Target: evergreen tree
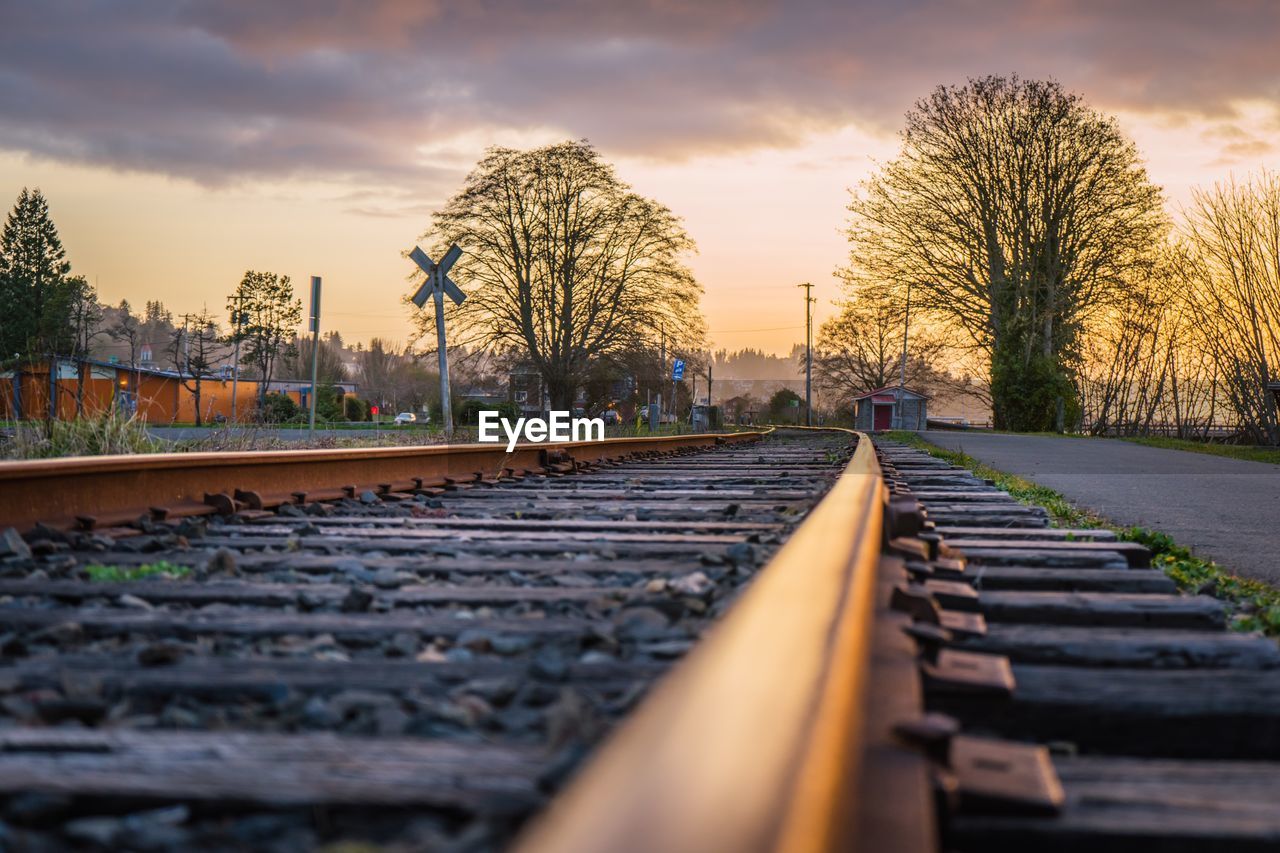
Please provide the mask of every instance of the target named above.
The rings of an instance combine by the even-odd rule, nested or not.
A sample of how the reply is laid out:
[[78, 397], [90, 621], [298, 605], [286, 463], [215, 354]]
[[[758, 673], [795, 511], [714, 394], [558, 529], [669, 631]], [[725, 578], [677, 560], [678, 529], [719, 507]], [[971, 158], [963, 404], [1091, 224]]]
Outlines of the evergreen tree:
[[[301, 301], [294, 298], [290, 277], [268, 272], [247, 271], [235, 293], [228, 300], [228, 311], [232, 313], [233, 327], [231, 342], [235, 342], [237, 338], [245, 344], [243, 358], [253, 369], [261, 383], [259, 389], [260, 404], [265, 403], [265, 394], [279, 360], [292, 357], [296, 350], [293, 342], [302, 319]], [[234, 324], [234, 314], [238, 310], [243, 315], [241, 324]]]
[[0, 353], [6, 359], [14, 354], [32, 359], [54, 354], [71, 354], [77, 344], [74, 313], [76, 304], [75, 283], [69, 278], [70, 266], [56, 228], [49, 216], [47, 201], [40, 191], [23, 188], [0, 234]]

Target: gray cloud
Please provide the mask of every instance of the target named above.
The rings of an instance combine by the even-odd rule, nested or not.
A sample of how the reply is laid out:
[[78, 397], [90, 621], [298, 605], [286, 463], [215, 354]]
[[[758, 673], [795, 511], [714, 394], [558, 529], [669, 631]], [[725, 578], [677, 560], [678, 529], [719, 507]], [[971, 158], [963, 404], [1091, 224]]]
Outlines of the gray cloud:
[[[506, 0], [459, 3], [380, 0], [47, 0], [0, 3], [0, 147], [63, 161], [174, 175], [207, 183], [298, 176], [433, 189], [456, 174], [456, 163], [422, 161], [416, 147], [448, 141], [456, 132], [548, 127], [591, 139], [611, 151], [666, 157], [794, 142], [811, 129], [856, 122], [895, 129], [905, 108], [935, 85], [989, 72], [1056, 77], [1103, 109], [1185, 111], [1229, 121], [1232, 99], [1278, 100], [1280, 85], [1274, 54], [1280, 31], [1280, 6], [1267, 2], [972, 2], [919, 0], [848, 3], [648, 0], [630, 3]], [[1222, 138], [1224, 151], [1251, 141]]]

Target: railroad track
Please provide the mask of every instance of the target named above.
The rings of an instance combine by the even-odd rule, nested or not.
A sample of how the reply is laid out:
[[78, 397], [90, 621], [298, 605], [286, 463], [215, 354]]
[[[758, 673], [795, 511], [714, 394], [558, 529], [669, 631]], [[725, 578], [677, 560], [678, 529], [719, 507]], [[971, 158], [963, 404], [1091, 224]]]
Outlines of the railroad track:
[[[393, 849], [498, 849], [554, 793], [586, 753], [697, 640], [838, 476], [853, 450], [848, 434], [792, 434], [780, 436], [604, 443], [514, 458], [490, 453], [484, 469], [467, 471], [458, 454], [429, 456], [443, 469], [425, 473], [421, 456], [398, 471], [315, 473], [301, 497], [290, 456], [284, 474], [246, 473], [225, 460], [166, 458], [115, 467], [118, 478], [144, 477], [149, 466], [166, 465], [163, 499], [152, 482], [108, 481], [91, 464], [7, 466], [7, 502], [28, 528], [24, 542], [9, 532], [0, 566], [0, 844], [22, 849], [308, 849], [340, 841], [371, 842]], [[140, 576], [159, 567], [186, 577], [102, 581], [89, 575]], [[19, 488], [51, 515], [58, 523], [42, 525], [22, 503]], [[349, 466], [353, 455], [320, 453], [312, 460]], [[78, 501], [73, 491], [97, 486], [105, 494]]]
[[[0, 741], [0, 841], [43, 849], [306, 849], [337, 841], [365, 841], [389, 850], [710, 851], [1272, 850], [1280, 848], [1280, 650], [1271, 639], [1229, 632], [1222, 601], [1179, 594], [1142, 548], [1098, 530], [1063, 530], [981, 479], [913, 449], [837, 431], [787, 431], [770, 434], [580, 444], [555, 454], [525, 447], [509, 458], [476, 450], [314, 455], [306, 467], [288, 453], [249, 471], [227, 459], [197, 459], [185, 481], [172, 459], [96, 472], [79, 461], [24, 472], [0, 466], [0, 483], [23, 486], [0, 497], [28, 535], [0, 543]], [[89, 562], [127, 569], [161, 562], [190, 569], [187, 580], [89, 581]], [[89, 481], [102, 491], [86, 501], [63, 493]]]
[[1280, 647], [1271, 639], [1226, 631], [1226, 605], [1208, 595], [1180, 595], [1171, 579], [1150, 566], [1149, 552], [1104, 530], [1051, 528], [1042, 509], [1020, 505], [989, 483], [915, 449], [883, 442], [879, 458], [890, 489], [890, 555], [880, 569], [892, 576], [891, 606], [907, 614], [920, 657], [918, 703], [929, 715], [900, 718], [895, 733], [927, 750], [940, 793], [939, 828], [943, 849], [959, 851], [1176, 851], [1280, 849]]

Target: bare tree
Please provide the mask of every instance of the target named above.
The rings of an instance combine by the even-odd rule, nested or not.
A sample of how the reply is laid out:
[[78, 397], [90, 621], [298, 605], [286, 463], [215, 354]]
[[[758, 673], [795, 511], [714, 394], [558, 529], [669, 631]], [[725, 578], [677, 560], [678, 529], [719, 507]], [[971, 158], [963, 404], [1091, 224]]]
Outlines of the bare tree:
[[67, 311], [71, 334], [71, 353], [76, 364], [77, 382], [75, 400], [77, 418], [84, 414], [84, 397], [89, 367], [84, 362], [89, 358], [96, 339], [106, 334], [102, 324], [103, 316], [103, 307], [98, 301], [96, 289], [82, 276], [71, 276], [66, 281], [68, 307]]
[[865, 183], [850, 205], [853, 274], [869, 281], [912, 286], [925, 312], [963, 331], [989, 364], [995, 425], [1015, 429], [1049, 429], [1075, 401], [1074, 375], [1081, 327], [1091, 312], [1102, 306], [1150, 263], [1150, 251], [1166, 229], [1159, 189], [1149, 183], [1134, 146], [1110, 118], [1102, 117], [1056, 83], [988, 76], [960, 86], [940, 86], [907, 114], [901, 153]]
[[107, 330], [108, 335], [113, 341], [126, 343], [129, 349], [128, 363], [129, 367], [137, 367], [138, 352], [142, 337], [142, 328], [139, 318], [132, 314], [130, 305], [127, 300], [122, 300], [117, 310], [117, 319]]
[[[703, 324], [698, 305], [701, 290], [680, 258], [695, 247], [670, 209], [634, 193], [586, 141], [569, 141], [528, 151], [491, 147], [467, 178], [464, 187], [436, 215], [426, 236], [436, 252], [456, 241], [467, 253], [454, 271], [469, 297], [455, 315], [456, 343], [512, 353], [532, 361], [546, 383], [553, 407], [568, 408], [597, 360], [610, 360], [643, 348], [655, 349], [662, 334], [674, 349], [702, 350]], [[421, 312], [415, 314], [426, 338], [434, 318]]]
[[168, 350], [169, 359], [179, 377], [180, 382], [193, 394], [195, 414], [195, 425], [200, 426], [203, 422], [202, 397], [204, 380], [210, 377], [226, 357], [226, 347], [213, 314], [205, 308], [197, 314], [188, 314], [183, 317], [183, 325], [172, 333]]
[[[815, 347], [814, 370], [815, 385], [828, 405], [845, 409], [858, 394], [898, 383], [901, 376], [905, 312], [905, 306], [882, 291], [865, 288], [840, 304], [840, 313], [821, 325]], [[916, 332], [909, 341], [906, 378], [908, 386], [921, 387], [932, 385], [944, 347], [940, 339], [929, 332]]]
[[1184, 230], [1194, 255], [1187, 286], [1198, 323], [1213, 331], [1204, 339], [1218, 372], [1227, 405], [1234, 411], [1245, 434], [1258, 443], [1280, 444], [1275, 401], [1266, 388], [1280, 371], [1280, 176], [1268, 171], [1239, 184], [1232, 180], [1208, 190], [1195, 190]]
[[[347, 380], [346, 371], [338, 348], [341, 344], [339, 339], [337, 347], [326, 338], [319, 340], [319, 348], [317, 354], [317, 383], [331, 385]], [[311, 338], [294, 338], [292, 354], [284, 358], [281, 369], [286, 376], [295, 379], [310, 379], [313, 347]]]

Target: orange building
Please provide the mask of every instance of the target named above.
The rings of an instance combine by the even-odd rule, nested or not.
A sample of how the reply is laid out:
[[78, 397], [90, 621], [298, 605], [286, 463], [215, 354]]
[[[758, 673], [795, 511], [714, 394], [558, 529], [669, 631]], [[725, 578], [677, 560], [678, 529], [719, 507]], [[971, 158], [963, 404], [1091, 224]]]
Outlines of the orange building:
[[[0, 372], [0, 420], [41, 420], [48, 415], [51, 392], [56, 396], [56, 418], [73, 419], [79, 411], [86, 415], [100, 414], [113, 408], [152, 423], [192, 423], [196, 421], [195, 379], [176, 372], [93, 360], [68, 360], [58, 360], [53, 377], [47, 363], [38, 363]], [[233, 387], [237, 396], [236, 415], [237, 420], [248, 420], [255, 409], [259, 391], [260, 381], [241, 379], [235, 384], [229, 375], [219, 374], [200, 378], [200, 409], [202, 422], [231, 421]], [[274, 393], [284, 393], [301, 406], [306, 406], [309, 382], [272, 382], [269, 389]]]

